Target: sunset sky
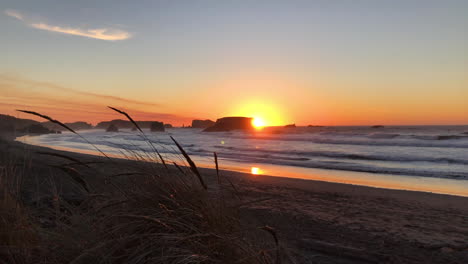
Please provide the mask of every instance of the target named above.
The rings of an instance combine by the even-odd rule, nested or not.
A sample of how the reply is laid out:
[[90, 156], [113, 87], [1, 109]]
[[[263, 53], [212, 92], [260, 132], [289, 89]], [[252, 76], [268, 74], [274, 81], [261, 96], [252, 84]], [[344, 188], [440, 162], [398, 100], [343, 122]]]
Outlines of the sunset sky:
[[399, 0], [391, 1], [361, 0], [285, 1], [220, 1], [216, 0], [158, 1], [122, 1], [118, 0], [84, 1], [46, 0], [42, 1], [0, 0], [0, 113], [29, 118], [26, 114], [15, 113], [15, 109], [35, 110], [65, 121], [83, 120], [93, 122], [121, 117], [107, 109], [107, 105], [123, 108], [139, 120], [159, 120], [177, 125], [188, 124], [193, 118], [214, 119], [231, 115], [261, 117], [270, 125], [294, 123], [299, 125], [448, 124], [468, 124], [468, 1]]

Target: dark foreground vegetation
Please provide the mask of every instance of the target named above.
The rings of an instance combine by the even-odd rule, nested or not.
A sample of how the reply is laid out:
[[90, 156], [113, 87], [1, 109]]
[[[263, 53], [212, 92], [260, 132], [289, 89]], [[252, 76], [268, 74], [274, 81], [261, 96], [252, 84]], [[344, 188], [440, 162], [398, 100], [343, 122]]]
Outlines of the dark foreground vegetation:
[[[281, 258], [275, 230], [269, 226], [246, 224], [239, 210], [247, 202], [239, 198], [234, 185], [221, 176], [208, 184], [188, 155], [180, 146], [181, 156], [163, 157], [151, 141], [147, 140], [155, 152], [143, 155], [123, 150], [134, 161], [126, 161], [105, 157], [97, 158], [91, 162], [54, 152], [39, 151], [30, 152], [2, 140], [0, 176], [0, 263], [279, 263]], [[42, 117], [75, 133], [71, 128], [51, 118], [32, 112], [27, 112]], [[126, 113], [113, 109], [130, 118]], [[138, 130], [145, 136], [136, 123]]]

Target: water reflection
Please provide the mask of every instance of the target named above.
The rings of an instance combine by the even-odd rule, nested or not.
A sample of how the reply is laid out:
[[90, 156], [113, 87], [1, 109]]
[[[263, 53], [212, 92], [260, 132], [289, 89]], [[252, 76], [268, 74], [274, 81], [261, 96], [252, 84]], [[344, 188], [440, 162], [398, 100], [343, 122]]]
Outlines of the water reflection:
[[259, 175], [264, 173], [263, 172], [260, 168], [256, 167], [251, 167], [251, 174], [255, 175]]

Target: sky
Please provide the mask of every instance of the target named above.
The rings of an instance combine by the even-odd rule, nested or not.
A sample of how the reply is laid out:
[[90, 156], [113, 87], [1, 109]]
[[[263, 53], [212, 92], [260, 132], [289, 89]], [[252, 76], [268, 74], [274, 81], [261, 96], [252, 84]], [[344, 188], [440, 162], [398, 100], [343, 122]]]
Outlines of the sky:
[[292, 123], [299, 125], [399, 125], [468, 124], [468, 1], [400, 0], [389, 1], [367, 0], [303, 0], [265, 1], [173, 0], [123, 1], [119, 0], [81, 1], [47, 0], [38, 1], [0, 0], [0, 113], [29, 118], [14, 109], [35, 110], [66, 122], [82, 120], [94, 123], [121, 117], [105, 106], [122, 108], [139, 120], [158, 120], [176, 125], [189, 124], [192, 119], [215, 119], [225, 116], [249, 116], [263, 119], [267, 125], [282, 125]]

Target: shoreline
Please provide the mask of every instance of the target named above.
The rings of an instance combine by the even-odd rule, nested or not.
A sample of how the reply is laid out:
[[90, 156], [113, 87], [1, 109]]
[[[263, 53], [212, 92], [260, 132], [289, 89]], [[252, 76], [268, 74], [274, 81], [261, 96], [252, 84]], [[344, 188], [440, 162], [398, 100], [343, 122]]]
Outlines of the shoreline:
[[[238, 193], [246, 203], [242, 208], [242, 215], [250, 220], [249, 224], [256, 226], [268, 225], [274, 227], [282, 244], [295, 256], [299, 258], [297, 263], [361, 263], [365, 262], [394, 263], [395, 259], [402, 263], [467, 263], [468, 256], [468, 197], [414, 191], [386, 189], [330, 182], [260, 175], [221, 170], [222, 176], [230, 179], [236, 187]], [[58, 158], [36, 154], [39, 150], [64, 155], [88, 162], [103, 162], [106, 158], [73, 152], [66, 152], [7, 140], [8, 150], [2, 149], [8, 154], [15, 154], [33, 157], [32, 168], [38, 168]], [[208, 168], [200, 168], [200, 172], [207, 181], [209, 186], [213, 186], [216, 181], [216, 171]], [[124, 165], [129, 164], [147, 166], [152, 164], [122, 159], [111, 159], [116, 163]], [[50, 171], [37, 169], [38, 175], [46, 177]], [[113, 168], [102, 164], [102, 170], [109, 170]]]
[[[223, 169], [221, 164], [219, 171], [226, 176], [240, 179], [244, 178], [255, 182], [272, 184], [276, 184], [284, 186], [288, 186], [306, 191], [317, 191], [317, 185], [326, 186], [326, 189], [336, 189], [336, 192], [341, 192], [366, 196], [388, 196], [394, 198], [398, 198], [410, 196], [413, 194], [421, 196], [421, 202], [425, 202], [429, 196], [434, 196], [431, 200], [437, 200], [437, 198], [446, 197], [452, 197], [457, 200], [460, 199], [468, 201], [468, 196], [415, 190], [398, 189], [386, 188], [355, 184], [321, 180], [299, 178], [280, 176], [262, 174], [260, 175], [254, 175], [248, 172], [225, 169]], [[16, 142], [32, 149], [39, 148], [44, 148], [52, 152], [57, 152], [77, 157], [81, 157], [89, 159], [102, 159], [105, 157], [95, 154], [70, 151], [57, 149], [46, 146], [33, 145], [13, 140]], [[197, 165], [198, 169], [204, 174], [214, 177], [217, 171], [213, 168], [201, 167]], [[127, 159], [120, 157], [111, 157], [112, 159], [116, 159], [125, 162], [134, 160]]]
[[[387, 188], [355, 184], [321, 180], [299, 178], [261, 174], [262, 175], [254, 175], [249, 172], [223, 169], [221, 164], [219, 171], [226, 176], [238, 178], [236, 180], [245, 179], [251, 181], [260, 183], [277, 184], [283, 186], [287, 186], [299, 189], [305, 191], [316, 191], [322, 187], [327, 187], [323, 189], [337, 189], [334, 191], [350, 194], [355, 194], [363, 196], [388, 196], [394, 198], [400, 198], [414, 195], [421, 196], [421, 202], [425, 202], [429, 196], [434, 196], [431, 200], [437, 200], [437, 198], [452, 198], [458, 200], [468, 201], [468, 197], [466, 196], [443, 193], [437, 193], [425, 191]], [[99, 159], [106, 159], [102, 156], [91, 153], [84, 153], [72, 151], [57, 149], [47, 146], [43, 146], [24, 143], [13, 139], [11, 142], [22, 145], [27, 151], [44, 150], [54, 153], [65, 154], [72, 157], [82, 158], [90, 160]], [[202, 173], [213, 178], [217, 171], [213, 168], [196, 166]], [[134, 162], [134, 160], [117, 157], [110, 158], [124, 162]], [[11, 141], [11, 138], [6, 140]], [[468, 205], [465, 207], [468, 209]]]
[[[259, 172], [255, 173], [257, 177], [264, 176], [269, 177], [293, 179], [334, 183], [364, 187], [368, 187], [386, 190], [392, 190], [411, 191], [434, 194], [449, 195], [463, 197], [468, 197], [468, 180], [417, 176], [387, 174], [328, 169], [299, 167], [259, 163], [255, 163], [247, 165], [237, 162], [223, 160], [220, 164], [222, 170], [235, 173], [241, 173], [247, 175], [252, 175], [251, 169], [256, 168]], [[82, 150], [64, 147], [36, 144], [37, 142], [28, 143], [23, 139], [33, 138], [37, 135], [25, 135], [20, 137], [16, 137], [13, 141], [32, 146], [39, 146], [55, 150], [98, 157], [101, 155], [95, 151]], [[214, 164], [210, 164], [206, 162], [200, 162], [195, 155], [194, 160], [199, 168], [214, 170]], [[110, 154], [111, 158], [126, 159], [120, 156]], [[17, 140], [21, 138], [24, 140]]]

